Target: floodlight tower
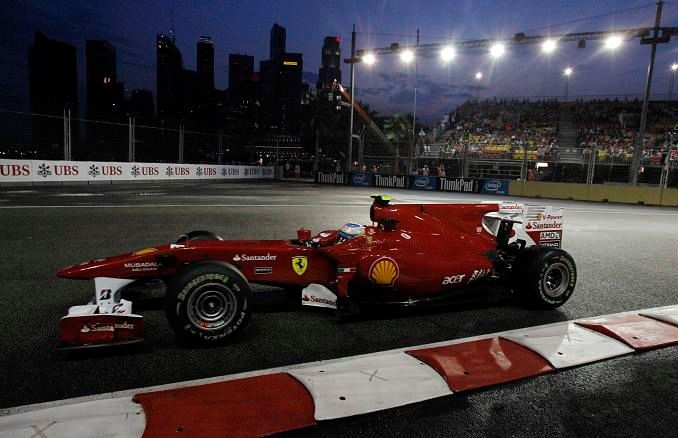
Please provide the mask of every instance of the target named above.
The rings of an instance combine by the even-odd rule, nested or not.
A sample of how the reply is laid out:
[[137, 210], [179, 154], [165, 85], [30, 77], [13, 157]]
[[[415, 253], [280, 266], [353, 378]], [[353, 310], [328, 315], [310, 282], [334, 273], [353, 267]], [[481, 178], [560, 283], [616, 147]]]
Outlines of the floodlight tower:
[[570, 78], [574, 71], [573, 68], [568, 66], [564, 70], [563, 74], [565, 82], [564, 89], [564, 101], [568, 101], [569, 89], [569, 84]]

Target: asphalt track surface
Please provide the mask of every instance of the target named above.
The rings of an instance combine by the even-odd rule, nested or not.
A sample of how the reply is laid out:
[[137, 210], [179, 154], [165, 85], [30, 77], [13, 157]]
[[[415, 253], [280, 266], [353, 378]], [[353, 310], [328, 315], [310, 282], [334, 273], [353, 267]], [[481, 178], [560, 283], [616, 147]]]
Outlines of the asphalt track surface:
[[[330, 359], [454, 339], [560, 321], [678, 303], [678, 213], [676, 209], [560, 201], [540, 201], [566, 208], [563, 246], [574, 256], [579, 272], [577, 287], [570, 301], [555, 311], [532, 311], [513, 303], [467, 305], [405, 315], [380, 315], [347, 323], [337, 322], [331, 313], [298, 308], [284, 303], [278, 290], [255, 288], [260, 305], [242, 337], [225, 348], [191, 349], [178, 346], [162, 310], [161, 289], [135, 300], [135, 310], [145, 316], [147, 343], [138, 350], [101, 352], [72, 356], [56, 352], [58, 322], [70, 306], [86, 303], [94, 290], [90, 282], [57, 279], [54, 272], [74, 263], [168, 242], [189, 230], [209, 229], [228, 239], [292, 239], [298, 226], [319, 230], [336, 228], [348, 221], [367, 223], [371, 189], [288, 183], [239, 183], [33, 187], [5, 187], [0, 190], [0, 370], [0, 409], [15, 406]], [[674, 346], [578, 367], [522, 381], [353, 418], [325, 422], [315, 428], [289, 433], [293, 436], [613, 436], [678, 436], [678, 347]], [[400, 202], [469, 202], [498, 199], [488, 196], [388, 190]]]

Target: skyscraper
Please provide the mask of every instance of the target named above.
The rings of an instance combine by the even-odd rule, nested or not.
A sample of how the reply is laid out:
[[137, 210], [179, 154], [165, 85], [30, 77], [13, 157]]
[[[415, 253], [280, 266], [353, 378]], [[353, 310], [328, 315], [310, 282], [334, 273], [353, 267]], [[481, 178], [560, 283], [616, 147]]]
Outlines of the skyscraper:
[[87, 105], [88, 117], [92, 118], [109, 113], [114, 109], [114, 104], [120, 105], [122, 96], [117, 96], [121, 89], [117, 84], [116, 49], [109, 43], [105, 41], [93, 40], [86, 40]]
[[211, 38], [206, 36], [201, 36], [197, 43], [197, 58], [196, 63], [197, 69], [198, 103], [202, 105], [209, 103], [211, 97], [214, 89], [214, 44]]
[[[39, 158], [48, 158], [59, 159], [63, 158], [64, 136], [64, 124], [62, 119], [43, 117], [47, 115], [63, 116], [64, 111], [67, 107], [72, 117], [78, 117], [77, 69], [76, 48], [63, 42], [50, 39], [41, 33], [37, 31], [33, 44], [29, 49], [28, 59], [31, 111], [42, 116], [35, 115], [32, 119], [32, 134], [33, 144], [39, 152]], [[77, 136], [77, 127], [71, 131], [71, 135]]]
[[270, 57], [269, 59], [273, 60], [278, 58], [284, 54], [286, 50], [286, 29], [278, 24], [274, 23], [271, 30], [270, 37]]
[[261, 105], [260, 118], [264, 127], [274, 132], [294, 135], [298, 133], [302, 94], [303, 64], [302, 54], [285, 52], [286, 29], [276, 23], [272, 26], [270, 38], [271, 44], [270, 51], [271, 59], [260, 62], [260, 72], [258, 92]]
[[181, 110], [181, 88], [183, 76], [183, 63], [181, 54], [176, 45], [173, 37], [158, 33], [156, 46], [157, 50], [157, 71], [156, 82], [157, 107], [158, 115], [163, 116], [175, 116], [180, 114]]
[[284, 53], [279, 59], [262, 61], [260, 65], [260, 96], [262, 107], [262, 119], [271, 131], [293, 135], [298, 133], [300, 111], [302, 95], [303, 65], [303, 55], [299, 53]]
[[78, 103], [77, 82], [77, 71], [76, 48], [63, 42], [50, 39], [41, 33], [37, 31], [33, 45], [29, 49], [29, 81], [32, 112], [56, 114], [61, 115], [66, 104], [70, 105], [72, 113], [77, 110]]
[[247, 85], [247, 82], [251, 82], [254, 74], [254, 57], [252, 56], [236, 54], [229, 54], [229, 62], [228, 85], [229, 91], [231, 94], [236, 93], [240, 93], [243, 87]]
[[319, 77], [317, 85], [318, 90], [331, 88], [333, 81], [341, 82], [341, 72], [340, 68], [341, 64], [340, 38], [332, 36], [325, 37], [321, 55], [321, 66], [319, 70]]

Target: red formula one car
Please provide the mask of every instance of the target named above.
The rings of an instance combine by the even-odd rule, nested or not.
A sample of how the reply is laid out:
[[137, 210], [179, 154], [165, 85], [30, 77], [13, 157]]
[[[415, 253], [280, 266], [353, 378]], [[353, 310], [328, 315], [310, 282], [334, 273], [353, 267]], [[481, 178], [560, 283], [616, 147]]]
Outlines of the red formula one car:
[[[301, 291], [302, 305], [335, 308], [340, 315], [350, 314], [360, 307], [377, 304], [417, 305], [450, 298], [462, 292], [481, 293], [488, 284], [498, 284], [513, 292], [534, 307], [555, 308], [566, 302], [574, 290], [577, 274], [573, 258], [561, 248], [563, 210], [508, 202], [475, 204], [390, 204], [390, 197], [375, 195], [370, 211], [371, 226], [348, 224], [339, 230], [323, 231], [315, 236], [307, 229], [299, 229], [295, 240], [271, 240], [227, 241], [210, 232], [196, 231], [182, 236], [175, 242], [116, 256], [93, 260], [63, 269], [57, 276], [71, 279], [94, 279], [96, 291], [94, 299], [87, 305], [71, 307], [59, 326], [64, 349], [137, 342], [143, 339], [143, 317], [132, 313], [132, 303], [122, 298], [122, 291], [131, 284], [156, 279], [166, 282], [165, 310], [169, 321], [180, 340], [190, 343], [217, 344], [227, 340], [245, 327], [252, 312], [250, 282]], [[536, 245], [526, 246], [526, 240], [516, 239], [514, 227], [518, 222]]]

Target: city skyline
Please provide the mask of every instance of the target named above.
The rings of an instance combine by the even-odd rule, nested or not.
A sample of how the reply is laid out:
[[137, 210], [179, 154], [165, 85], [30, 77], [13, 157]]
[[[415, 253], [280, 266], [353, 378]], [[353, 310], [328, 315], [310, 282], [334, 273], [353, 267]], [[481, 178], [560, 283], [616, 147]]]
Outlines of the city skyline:
[[[134, 6], [123, 1], [115, 11], [110, 5], [80, 6], [66, 1], [60, 10], [48, 2], [26, 2], [11, 10], [2, 20], [9, 20], [16, 31], [12, 41], [3, 41], [2, 52], [3, 85], [8, 91], [3, 103], [27, 100], [26, 52], [36, 30], [42, 30], [48, 37], [74, 45], [77, 51], [80, 102], [85, 98], [85, 39], [108, 40], [118, 51], [118, 80], [125, 82], [128, 92], [137, 88], [155, 91], [155, 52], [146, 50], [155, 43], [155, 33], [168, 33], [174, 16], [178, 47], [183, 55], [185, 69], [196, 71], [196, 43], [202, 35], [210, 36], [214, 42], [215, 86], [224, 90], [228, 85], [228, 54], [250, 54], [258, 62], [266, 59], [270, 49], [269, 28], [274, 21], [287, 28], [287, 47], [305, 55], [304, 80], [312, 85], [317, 82], [324, 36], [335, 35], [342, 40], [342, 59], [350, 52], [350, 24], [356, 22], [358, 33], [358, 48], [385, 46], [392, 42], [411, 43], [415, 28], [421, 28], [422, 42], [441, 42], [440, 36], [459, 38], [508, 36], [515, 32], [631, 7], [649, 5], [631, 12], [552, 29], [552, 33], [651, 25], [654, 12], [652, 4], [638, 1], [587, 5], [582, 1], [569, 2], [570, 6], [557, 5], [547, 8], [535, 7], [536, 2], [520, 1], [509, 11], [498, 12], [488, 5], [500, 5], [495, 2], [439, 2], [436, 9], [424, 1], [406, 5], [395, 2], [372, 2], [323, 8], [309, 2], [270, 6], [265, 11], [261, 2], [254, 1], [248, 12], [228, 2], [189, 8], [170, 2], [160, 3], [149, 16], [130, 13], [135, 9], [150, 11], [150, 3], [140, 2]], [[439, 66], [435, 59], [422, 60], [419, 71], [419, 116], [430, 122], [466, 98], [473, 96], [477, 85], [481, 87], [482, 96], [556, 96], [562, 93], [562, 67], [566, 64], [576, 65], [569, 94], [641, 94], [649, 49], [633, 40], [612, 56], [599, 54], [599, 44], [593, 43], [581, 51], [571, 43], [547, 59], [538, 55], [536, 48], [517, 47], [501, 62], [490, 64], [483, 50], [465, 50], [451, 66]], [[356, 96], [384, 115], [411, 110], [413, 72], [392, 56], [379, 58], [377, 65], [370, 68], [359, 64], [356, 75]], [[678, 52], [674, 42], [659, 47], [653, 93], [664, 93], [669, 77], [665, 70]], [[677, 8], [666, 5], [662, 25], [670, 25], [677, 18]], [[471, 74], [480, 69], [486, 73], [484, 83], [475, 83]], [[302, 20], [291, 12], [305, 7], [309, 15]], [[344, 64], [344, 85], [348, 85], [348, 67]], [[550, 29], [539, 29], [529, 34], [545, 34]], [[145, 27], [137, 26], [144, 17], [149, 21]], [[379, 32], [400, 34], [396, 36], [374, 35]], [[478, 18], [480, 9], [486, 14]]]

